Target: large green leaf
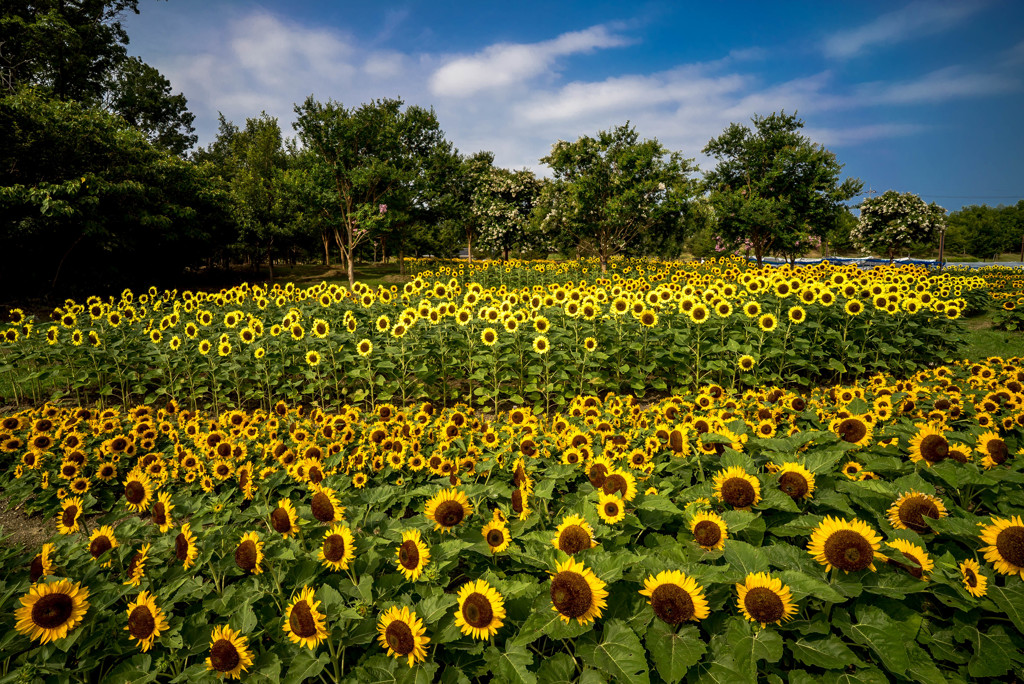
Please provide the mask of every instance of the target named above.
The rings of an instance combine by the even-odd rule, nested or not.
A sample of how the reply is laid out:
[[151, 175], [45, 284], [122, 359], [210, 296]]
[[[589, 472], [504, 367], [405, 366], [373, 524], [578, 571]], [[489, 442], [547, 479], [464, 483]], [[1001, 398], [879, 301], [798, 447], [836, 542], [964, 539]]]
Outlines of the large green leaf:
[[670, 684], [680, 681], [685, 675], [688, 669], [700, 661], [707, 650], [707, 646], [701, 638], [697, 627], [690, 625], [682, 627], [678, 632], [674, 628], [657, 619], [645, 634], [645, 643], [659, 675]]
[[1024, 582], [1011, 577], [1006, 586], [1002, 587], [990, 583], [988, 594], [997, 605], [1010, 619], [1020, 634], [1024, 637]]
[[578, 642], [577, 649], [579, 656], [588, 664], [610, 675], [614, 681], [630, 684], [648, 683], [650, 680], [648, 666], [644, 650], [637, 635], [620, 620], [610, 620], [604, 626], [600, 641], [591, 635], [589, 639]]
[[813, 639], [801, 638], [796, 641], [786, 641], [786, 645], [795, 658], [806, 665], [814, 666], [826, 669], [843, 669], [850, 665], [860, 664], [860, 660], [848, 646], [840, 639], [834, 636], [821, 639]]
[[494, 681], [511, 684], [534, 684], [538, 681], [536, 674], [528, 669], [533, 663], [533, 654], [523, 644], [508, 643], [500, 650], [494, 646], [490, 646], [484, 653], [484, 658], [489, 670], [495, 677]]

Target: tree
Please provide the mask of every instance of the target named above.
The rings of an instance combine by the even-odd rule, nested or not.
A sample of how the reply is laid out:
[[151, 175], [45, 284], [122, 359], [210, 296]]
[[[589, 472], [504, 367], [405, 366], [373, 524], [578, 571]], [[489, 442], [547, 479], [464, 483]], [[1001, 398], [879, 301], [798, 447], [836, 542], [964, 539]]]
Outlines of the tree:
[[1024, 234], [1024, 199], [1016, 205], [992, 207], [984, 205], [969, 205], [950, 213], [946, 233], [946, 246], [948, 251], [953, 252], [965, 253], [984, 258], [989, 258], [1004, 252], [1017, 251], [1021, 248], [1021, 239]]
[[173, 95], [169, 81], [157, 70], [135, 56], [121, 62], [111, 77], [107, 95], [107, 109], [125, 119], [127, 123], [141, 131], [154, 144], [182, 157], [197, 141], [193, 124], [195, 117], [187, 108], [187, 100], [183, 94]]
[[477, 227], [480, 243], [487, 249], [501, 254], [503, 260], [507, 260], [511, 252], [528, 250], [541, 246], [538, 242], [539, 233], [531, 231], [531, 215], [541, 188], [541, 183], [532, 172], [526, 169], [513, 171], [491, 165], [478, 176], [472, 196], [471, 212], [473, 223]]
[[853, 239], [865, 249], [878, 253], [885, 253], [891, 261], [897, 251], [911, 248], [916, 245], [934, 240], [937, 232], [946, 229], [945, 209], [934, 203], [927, 204], [918, 196], [912, 193], [901, 193], [890, 190], [878, 196], [865, 198], [859, 206], [860, 214], [857, 226], [853, 232]]
[[[611, 130], [599, 132], [596, 137], [584, 136], [571, 143], [559, 140], [541, 161], [552, 169], [554, 180], [544, 204], [546, 214], [540, 221], [550, 230], [563, 233], [578, 243], [592, 239], [600, 259], [602, 272], [606, 272], [609, 257], [624, 251], [633, 240], [661, 224], [679, 228], [678, 218], [696, 194], [696, 183], [689, 177], [696, 169], [677, 152], [670, 153], [655, 139], [640, 140], [636, 130], [627, 123]], [[549, 199], [558, 198], [557, 204]]]
[[804, 122], [784, 112], [763, 116], [753, 116], [753, 129], [733, 122], [719, 137], [711, 139], [703, 151], [718, 160], [716, 167], [705, 175], [705, 184], [718, 217], [719, 234], [731, 242], [749, 244], [760, 266], [765, 255], [773, 252], [792, 255], [813, 236], [821, 238], [838, 226], [844, 208], [842, 204], [860, 192], [863, 184], [857, 179], [839, 180], [842, 167], [835, 155], [798, 132]]
[[297, 120], [295, 126], [304, 145], [315, 152], [324, 166], [334, 192], [339, 220], [335, 234], [335, 240], [346, 263], [350, 285], [354, 282], [354, 258], [357, 247], [371, 238], [375, 227], [385, 219], [390, 195], [407, 191], [423, 171], [432, 150], [443, 143], [444, 138], [433, 111], [413, 106], [402, 111], [403, 100], [397, 99], [375, 100], [350, 109], [335, 101], [322, 103], [309, 96], [302, 105], [296, 105]]
[[141, 133], [104, 111], [75, 102], [55, 100], [26, 89], [0, 100], [0, 201], [0, 251], [6, 258], [0, 273], [0, 287], [11, 293], [67, 291], [79, 285], [90, 287], [92, 293], [101, 288], [143, 282], [154, 283], [179, 277], [184, 267], [201, 263], [210, 245], [225, 238], [230, 221], [228, 194], [208, 166], [198, 166], [153, 147]]

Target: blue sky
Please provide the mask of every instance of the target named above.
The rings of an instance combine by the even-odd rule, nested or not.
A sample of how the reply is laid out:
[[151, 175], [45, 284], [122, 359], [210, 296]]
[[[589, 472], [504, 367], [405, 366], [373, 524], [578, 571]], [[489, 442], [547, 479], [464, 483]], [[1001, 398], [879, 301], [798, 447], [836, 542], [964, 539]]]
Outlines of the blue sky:
[[699, 151], [731, 122], [749, 123], [751, 115], [794, 110], [805, 122], [805, 134], [837, 153], [847, 175], [863, 179], [866, 188], [915, 192], [952, 210], [966, 204], [1010, 204], [1024, 196], [1024, 2], [1005, 0], [822, 3], [708, 2], [516, 2], [244, 2], [233, 0], [175, 0], [140, 3], [141, 15], [126, 18], [130, 52], [159, 68], [187, 98], [203, 145], [216, 134], [218, 111], [239, 124], [264, 110], [278, 118], [286, 135], [292, 135], [293, 105], [310, 94], [353, 106], [373, 98], [401, 97], [408, 103], [434, 107], [443, 129], [463, 154], [492, 149], [500, 166], [546, 171], [538, 161], [558, 139], [570, 140], [631, 120], [642, 137], [654, 137], [708, 169], [713, 163]]

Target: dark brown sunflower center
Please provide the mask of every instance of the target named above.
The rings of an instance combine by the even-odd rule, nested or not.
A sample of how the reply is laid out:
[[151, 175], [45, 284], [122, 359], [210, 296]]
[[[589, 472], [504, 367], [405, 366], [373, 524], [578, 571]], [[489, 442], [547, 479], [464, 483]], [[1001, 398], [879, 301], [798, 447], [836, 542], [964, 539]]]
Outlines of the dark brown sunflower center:
[[237, 566], [245, 572], [249, 572], [256, 568], [258, 559], [257, 549], [255, 543], [251, 540], [245, 540], [237, 546], [235, 553], [235, 561]]
[[903, 566], [909, 574], [917, 579], [921, 579], [923, 576], [923, 568], [917, 558], [913, 555], [905, 552], [901, 552], [904, 557], [911, 563]]
[[[414, 540], [405, 540], [399, 548], [399, 563], [408, 570], [412, 570], [418, 567], [420, 556], [419, 550]], [[490, 542], [489, 538], [488, 543]]]
[[599, 463], [593, 466], [588, 473], [588, 477], [592, 485], [596, 488], [602, 488], [605, 484], [607, 479], [607, 469], [605, 465]]
[[731, 477], [724, 482], [721, 488], [722, 500], [736, 508], [744, 508], [749, 506], [754, 502], [756, 495], [755, 489], [751, 483], [744, 478], [736, 477]]
[[128, 624], [130, 635], [135, 638], [140, 640], [144, 640], [150, 637], [154, 632], [156, 625], [155, 619], [152, 613], [148, 607], [144, 605], [140, 605], [133, 609], [128, 618]]
[[779, 488], [793, 499], [797, 499], [806, 495], [809, 490], [809, 486], [807, 481], [801, 474], [794, 472], [786, 472], [781, 475], [779, 479]]
[[220, 672], [228, 672], [233, 670], [240, 664], [240, 655], [234, 645], [228, 639], [220, 639], [212, 646], [210, 660], [214, 669]]
[[604, 511], [606, 517], [613, 518], [618, 517], [620, 509], [618, 503], [614, 501], [609, 501], [604, 504]]
[[142, 553], [136, 553], [132, 558], [127, 568], [127, 573], [129, 577], [134, 576], [137, 571], [141, 571], [141, 567], [145, 558]]
[[931, 463], [941, 462], [949, 456], [949, 444], [941, 435], [927, 435], [922, 441], [920, 447], [921, 455], [923, 459]]
[[978, 579], [976, 573], [970, 568], [964, 568], [964, 578], [967, 585], [972, 588], [976, 588], [978, 584]]
[[961, 451], [957, 450], [950, 450], [948, 456], [954, 460], [960, 463], [966, 463], [968, 460], [968, 456]]
[[35, 583], [39, 578], [43, 576], [44, 571], [44, 567], [42, 554], [36, 555], [30, 565], [30, 582]]
[[436, 522], [444, 527], [453, 527], [461, 523], [465, 515], [462, 504], [456, 501], [448, 500], [440, 503], [435, 510], [435, 518]]
[[484, 628], [489, 626], [493, 619], [493, 610], [489, 600], [482, 594], [478, 592], [474, 592], [467, 597], [464, 602], [462, 608], [462, 615], [464, 620], [471, 626], [477, 628]]
[[696, 524], [693, 531], [695, 539], [700, 546], [705, 547], [714, 547], [722, 540], [722, 531], [718, 524], [713, 521], [707, 520], [702, 520]]
[[126, 485], [125, 494], [128, 501], [133, 505], [137, 505], [145, 499], [146, 494], [144, 485], [140, 482], [136, 480], [132, 480]]
[[179, 533], [175, 539], [175, 553], [177, 560], [182, 561], [186, 560], [188, 553], [188, 549], [189, 545], [186, 537], [183, 533]]
[[339, 562], [344, 556], [346, 551], [344, 538], [338, 534], [333, 534], [326, 537], [323, 544], [324, 557], [331, 562]]
[[841, 439], [850, 443], [858, 443], [867, 435], [867, 429], [865, 424], [859, 420], [851, 418], [842, 421], [838, 427], [837, 432]]
[[62, 523], [64, 527], [72, 527], [75, 523], [79, 510], [77, 506], [71, 505], [62, 512]]
[[933, 519], [938, 519], [940, 514], [937, 506], [929, 499], [917, 496], [909, 498], [902, 503], [898, 510], [899, 519], [906, 527], [920, 533], [930, 532], [930, 527], [922, 520], [926, 516]]
[[490, 547], [497, 547], [503, 544], [505, 539], [503, 531], [499, 529], [490, 529], [486, 536], [486, 541]]
[[997, 464], [1002, 464], [1008, 459], [1008, 448], [1005, 442], [1000, 439], [991, 439], [984, 445], [987, 451], [992, 460]]
[[323, 492], [316, 492], [312, 498], [311, 507], [314, 517], [321, 522], [330, 522], [334, 520], [334, 507], [328, 495]]
[[292, 608], [289, 617], [289, 627], [295, 635], [301, 638], [307, 638], [315, 636], [317, 633], [316, 623], [309, 606], [307, 600], [300, 600]]
[[153, 506], [152, 513], [152, 519], [155, 524], [161, 526], [166, 524], [166, 513], [165, 506], [162, 502], [158, 502]]
[[624, 477], [617, 473], [607, 477], [602, 489], [606, 495], [617, 494], [621, 496], [625, 496], [627, 489], [627, 483]]
[[291, 520], [288, 511], [282, 507], [277, 507], [271, 514], [271, 519], [272, 525], [275, 531], [282, 534], [289, 532], [291, 529]]
[[411, 629], [408, 624], [400, 620], [395, 620], [389, 624], [385, 631], [385, 638], [390, 648], [396, 653], [401, 656], [407, 655], [413, 651], [415, 647], [415, 640]]
[[1000, 531], [996, 539], [995, 546], [1000, 556], [1007, 562], [1019, 568], [1024, 566], [1024, 527], [1018, 526], [1011, 526]]
[[593, 593], [584, 576], [579, 573], [570, 571], [561, 571], [553, 579], [550, 594], [553, 605], [561, 614], [570, 618], [578, 618], [586, 614], [592, 608]]
[[524, 510], [523, 501], [523, 496], [521, 490], [517, 489], [512, 493], [511, 501], [512, 507], [514, 512], [518, 514]]
[[692, 598], [689, 593], [679, 586], [674, 584], [662, 584], [652, 592], [651, 601], [652, 608], [656, 616], [667, 624], [677, 625], [684, 621], [692, 619], [695, 613], [695, 608]]
[[64, 624], [73, 615], [73, 599], [66, 594], [58, 592], [45, 595], [35, 602], [32, 608], [31, 615], [34, 625], [44, 629], [54, 629]]
[[747, 591], [744, 600], [744, 605], [747, 611], [754, 620], [761, 623], [773, 623], [781, 620], [785, 613], [785, 608], [782, 600], [778, 594], [766, 587], [755, 587]]
[[324, 477], [323, 473], [316, 465], [310, 468], [308, 475], [310, 481], [314, 484], [318, 484], [323, 481]]
[[864, 536], [852, 530], [839, 530], [830, 535], [824, 545], [824, 554], [828, 562], [832, 565], [848, 572], [862, 570], [871, 565], [874, 558], [874, 552], [872, 546]]
[[[558, 540], [558, 545], [559, 549], [568, 554], [573, 555], [583, 550], [591, 548], [591, 536], [584, 528], [579, 525], [574, 524], [567, 527], [560, 534]], [[606, 515], [608, 506], [606, 504]]]
[[109, 538], [105, 535], [101, 535], [94, 539], [90, 544], [89, 550], [92, 557], [97, 558], [112, 548], [112, 544]]

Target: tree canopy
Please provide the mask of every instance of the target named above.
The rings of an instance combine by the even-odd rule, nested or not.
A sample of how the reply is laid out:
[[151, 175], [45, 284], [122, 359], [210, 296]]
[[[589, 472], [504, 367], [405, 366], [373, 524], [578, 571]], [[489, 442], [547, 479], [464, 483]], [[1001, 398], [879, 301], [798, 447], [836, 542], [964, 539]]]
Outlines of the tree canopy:
[[890, 190], [878, 196], [865, 198], [860, 205], [860, 216], [853, 234], [855, 241], [865, 249], [886, 254], [892, 260], [899, 250], [909, 249], [916, 245], [934, 240], [938, 232], [946, 228], [945, 209], [934, 203], [927, 204], [918, 195]]

